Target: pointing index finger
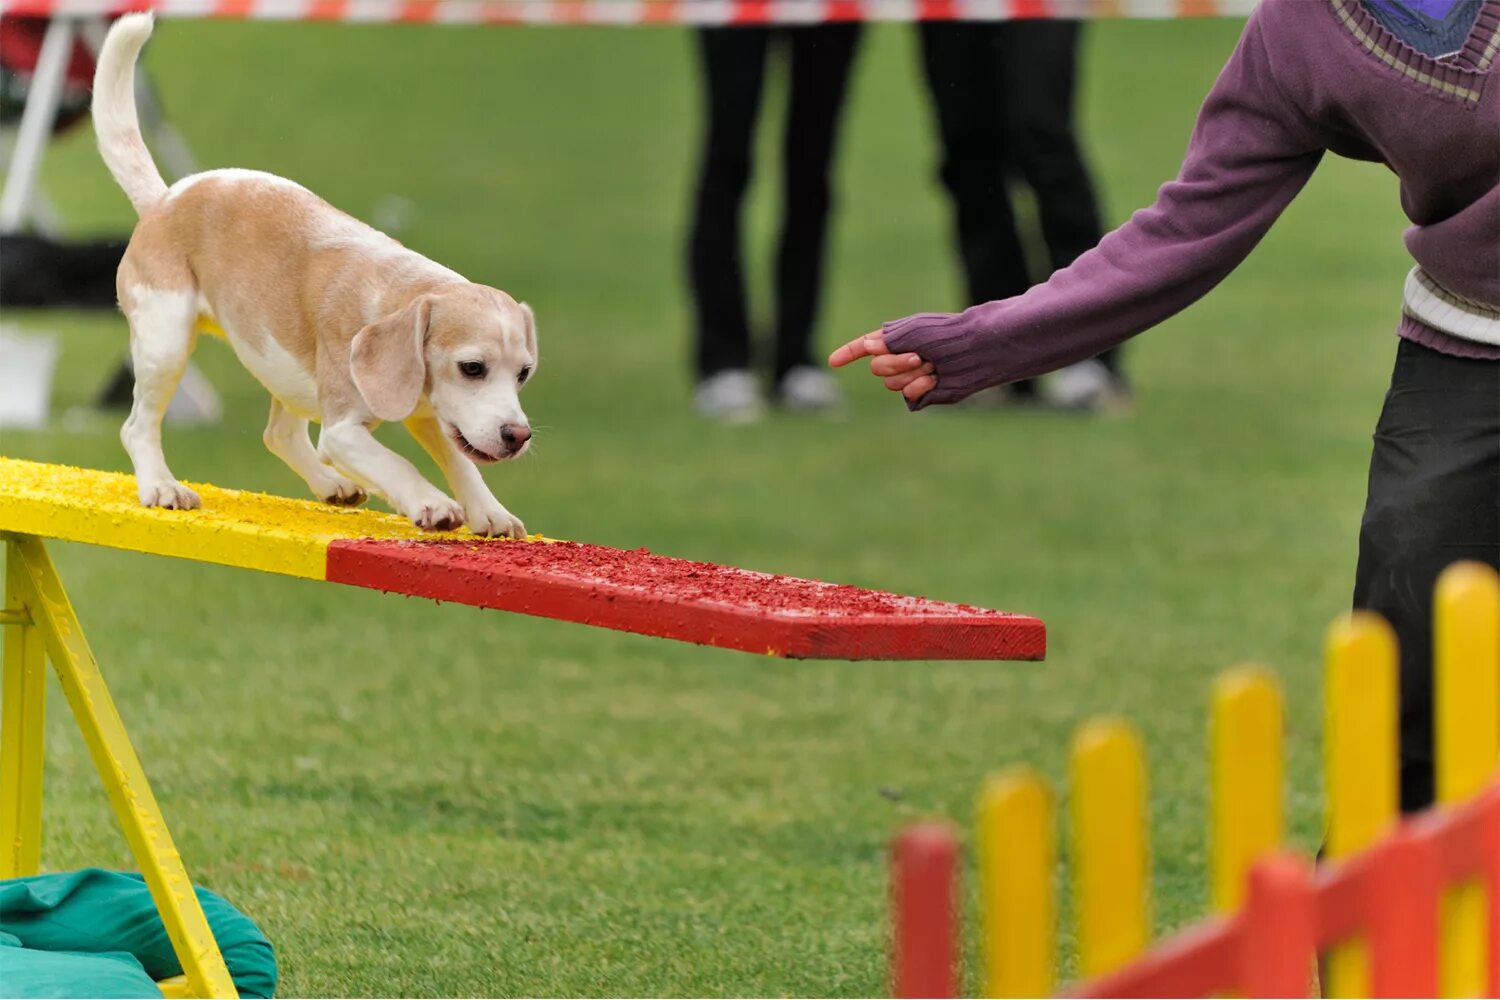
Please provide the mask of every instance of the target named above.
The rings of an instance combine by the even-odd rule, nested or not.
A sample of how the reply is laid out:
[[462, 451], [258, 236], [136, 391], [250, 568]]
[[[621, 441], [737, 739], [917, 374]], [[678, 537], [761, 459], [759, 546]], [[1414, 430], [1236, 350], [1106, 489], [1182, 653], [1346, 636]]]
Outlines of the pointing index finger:
[[845, 366], [863, 357], [889, 353], [882, 331], [875, 331], [850, 341], [833, 351], [828, 360], [829, 365], [836, 368]]

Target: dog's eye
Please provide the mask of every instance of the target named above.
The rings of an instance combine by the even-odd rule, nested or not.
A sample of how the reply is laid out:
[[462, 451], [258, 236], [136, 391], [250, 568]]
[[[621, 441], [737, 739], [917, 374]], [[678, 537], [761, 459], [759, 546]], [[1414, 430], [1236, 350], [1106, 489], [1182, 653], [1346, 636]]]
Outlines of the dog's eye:
[[523, 366], [518, 373], [517, 378], [518, 384], [524, 384], [529, 378], [532, 372], [532, 366]]
[[466, 378], [475, 379], [480, 379], [485, 377], [487, 371], [486, 366], [482, 361], [464, 361], [457, 364], [460, 371]]

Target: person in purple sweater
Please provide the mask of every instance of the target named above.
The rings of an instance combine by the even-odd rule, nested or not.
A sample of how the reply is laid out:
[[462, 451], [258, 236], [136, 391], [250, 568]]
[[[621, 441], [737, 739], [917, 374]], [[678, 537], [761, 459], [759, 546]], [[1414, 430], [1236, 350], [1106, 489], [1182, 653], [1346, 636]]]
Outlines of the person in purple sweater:
[[896, 320], [837, 349], [828, 360], [837, 368], [869, 355], [871, 371], [914, 409], [955, 402], [983, 388], [1037, 376], [1099, 353], [1161, 322], [1205, 295], [1242, 261], [1310, 178], [1325, 152], [1387, 164], [1399, 177], [1401, 205], [1411, 223], [1403, 241], [1415, 264], [1405, 280], [1394, 375], [1375, 434], [1353, 601], [1391, 621], [1400, 642], [1401, 805], [1409, 812], [1433, 801], [1431, 602], [1436, 576], [1451, 562], [1467, 558], [1500, 566], [1500, 69], [1500, 0], [1262, 0], [1201, 109], [1180, 174], [1159, 190], [1158, 199], [1046, 282], [1014, 298], [986, 303], [956, 314], [923, 313]]

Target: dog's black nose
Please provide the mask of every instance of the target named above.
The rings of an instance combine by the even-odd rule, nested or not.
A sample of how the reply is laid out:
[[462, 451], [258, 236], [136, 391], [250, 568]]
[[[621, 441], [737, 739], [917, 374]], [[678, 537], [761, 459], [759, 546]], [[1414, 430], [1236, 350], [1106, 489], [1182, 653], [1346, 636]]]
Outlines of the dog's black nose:
[[507, 424], [501, 428], [501, 439], [507, 447], [513, 450], [520, 448], [531, 438], [532, 432], [527, 425]]

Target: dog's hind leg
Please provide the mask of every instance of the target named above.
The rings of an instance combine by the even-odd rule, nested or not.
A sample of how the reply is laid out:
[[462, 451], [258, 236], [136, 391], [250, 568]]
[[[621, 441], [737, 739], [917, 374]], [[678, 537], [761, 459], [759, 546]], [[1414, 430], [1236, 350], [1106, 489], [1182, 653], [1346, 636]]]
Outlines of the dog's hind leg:
[[191, 289], [175, 290], [158, 289], [143, 285], [127, 285], [121, 288], [121, 305], [130, 326], [130, 344], [134, 377], [133, 406], [120, 434], [135, 471], [139, 499], [143, 505], [190, 510], [201, 506], [199, 495], [176, 480], [167, 465], [161, 443], [161, 424], [168, 405], [195, 345], [196, 295]]
[[319, 457], [309, 438], [309, 419], [292, 414], [279, 400], [273, 397], [268, 421], [262, 438], [266, 447], [304, 480], [315, 496], [327, 503], [344, 506], [357, 506], [367, 499], [366, 492], [351, 480], [339, 474]]

